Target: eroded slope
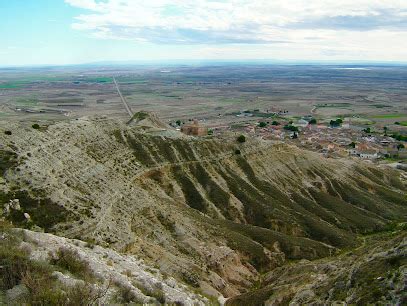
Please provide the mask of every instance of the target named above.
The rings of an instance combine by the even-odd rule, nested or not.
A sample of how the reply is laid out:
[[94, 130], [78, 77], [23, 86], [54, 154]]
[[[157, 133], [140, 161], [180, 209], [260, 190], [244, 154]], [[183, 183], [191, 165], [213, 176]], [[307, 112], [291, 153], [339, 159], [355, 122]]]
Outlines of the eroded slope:
[[[19, 125], [2, 127], [11, 131], [12, 135], [1, 133], [2, 149], [2, 203], [19, 198], [21, 211], [12, 210], [6, 217], [17, 225], [27, 227], [37, 226], [62, 236], [95, 242], [125, 252], [137, 254], [159, 266], [161, 270], [209, 293], [220, 292], [227, 297], [246, 291], [258, 278], [260, 273], [268, 271], [283, 264], [288, 259], [313, 259], [331, 255], [341, 248], [355, 246], [355, 234], [375, 232], [394, 220], [405, 220], [407, 213], [404, 183], [400, 179], [400, 173], [346, 160], [325, 159], [317, 154], [286, 145], [279, 145], [253, 140], [239, 147], [242, 154], [235, 154], [237, 145], [234, 140], [198, 139], [174, 136], [164, 132], [147, 133], [117, 121], [85, 118], [67, 123], [61, 123], [39, 130]], [[23, 216], [24, 211], [30, 215], [30, 220]]]

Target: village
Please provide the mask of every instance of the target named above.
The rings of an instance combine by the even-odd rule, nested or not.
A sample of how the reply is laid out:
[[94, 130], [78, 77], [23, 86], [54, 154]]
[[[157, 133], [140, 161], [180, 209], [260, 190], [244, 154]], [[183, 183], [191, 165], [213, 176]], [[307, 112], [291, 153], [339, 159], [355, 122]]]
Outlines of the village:
[[225, 134], [247, 135], [247, 137], [259, 137], [266, 140], [290, 143], [308, 150], [319, 152], [326, 157], [351, 157], [374, 161], [386, 160], [395, 161], [401, 161], [407, 158], [407, 137], [405, 128], [391, 129], [387, 127], [375, 128], [360, 124], [352, 117], [316, 119], [311, 115], [299, 117], [293, 117], [283, 110], [278, 112], [262, 113], [257, 110], [251, 111], [246, 110], [234, 115], [237, 117], [249, 119], [234, 124], [206, 125], [205, 119], [191, 119], [185, 123], [180, 121], [170, 124], [185, 134], [195, 136], [201, 136], [214, 135], [220, 137]]

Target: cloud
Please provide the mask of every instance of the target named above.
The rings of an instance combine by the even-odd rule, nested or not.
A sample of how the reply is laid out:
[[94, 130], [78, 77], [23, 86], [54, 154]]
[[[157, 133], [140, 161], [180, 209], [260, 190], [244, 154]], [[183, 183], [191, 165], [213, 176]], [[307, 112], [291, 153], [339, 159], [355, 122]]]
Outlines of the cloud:
[[73, 27], [79, 30], [87, 30], [100, 37], [124, 39], [133, 39], [143, 41], [177, 43], [262, 43], [285, 41], [282, 37], [277, 37], [273, 32], [283, 29], [308, 28], [313, 29], [343, 29], [358, 31], [386, 28], [394, 30], [407, 28], [407, 1], [387, 0], [293, 0], [289, 1], [285, 0], [218, 0], [151, 0], [147, 1], [121, 0], [107, 0], [103, 1], [87, 0], [64, 0], [70, 5], [84, 9], [89, 11], [77, 17]]
[[175, 45], [256, 45], [260, 46], [274, 45], [276, 53], [292, 50], [308, 49], [306, 53], [313, 52], [324, 57], [338, 57], [338, 54], [363, 57], [384, 52], [383, 46], [393, 47], [388, 53], [399, 53], [394, 48], [406, 48], [407, 34], [407, 1], [393, 0], [193, 0], [151, 0], [147, 1], [129, 0], [64, 0], [67, 4], [84, 10], [82, 14], [76, 17], [72, 25], [74, 29], [90, 33], [94, 36], [103, 39], [131, 40], [136, 42]]
[[343, 29], [357, 31], [367, 31], [377, 29], [386, 29], [404, 31], [407, 29], [407, 15], [403, 12], [397, 12], [389, 10], [378, 10], [373, 13], [364, 15], [351, 15], [329, 16], [325, 16], [313, 19], [306, 19], [289, 25], [290, 28], [302, 28], [325, 29], [334, 29], [339, 30]]

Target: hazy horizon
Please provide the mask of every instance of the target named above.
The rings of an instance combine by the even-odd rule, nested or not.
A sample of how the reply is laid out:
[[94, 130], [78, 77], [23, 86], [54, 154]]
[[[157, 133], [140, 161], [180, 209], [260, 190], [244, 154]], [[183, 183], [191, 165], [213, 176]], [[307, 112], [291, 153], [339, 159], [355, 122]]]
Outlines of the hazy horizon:
[[35, 69], [82, 67], [117, 67], [126, 66], [163, 67], [202, 66], [202, 67], [214, 65], [217, 66], [253, 66], [257, 65], [278, 66], [329, 66], [336, 67], [345, 66], [376, 67], [385, 66], [392, 67], [403, 67], [407, 66], [407, 61], [351, 61], [353, 60], [345, 61], [320, 61], [288, 60], [258, 59], [233, 60], [227, 59], [210, 60], [204, 59], [185, 60], [180, 59], [176, 60], [142, 60], [120, 61], [105, 61], [89, 62], [69, 64], [35, 64], [13, 65], [0, 65], [0, 69]]

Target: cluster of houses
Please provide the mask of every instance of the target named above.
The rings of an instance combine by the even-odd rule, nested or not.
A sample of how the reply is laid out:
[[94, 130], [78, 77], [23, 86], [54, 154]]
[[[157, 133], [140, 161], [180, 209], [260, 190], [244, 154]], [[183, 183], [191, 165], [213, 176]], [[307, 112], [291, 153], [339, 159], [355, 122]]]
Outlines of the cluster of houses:
[[358, 128], [344, 124], [338, 128], [333, 128], [318, 126], [303, 129], [301, 137], [299, 141], [301, 145], [309, 149], [318, 151], [327, 155], [348, 156], [358, 157], [362, 159], [374, 160], [387, 157], [396, 158], [407, 158], [407, 149], [398, 141], [386, 135], [382, 135], [378, 134], [372, 135], [367, 134]]
[[[322, 153], [326, 156], [336, 156], [340, 157], [351, 156], [369, 160], [374, 160], [387, 157], [404, 159], [407, 158], [407, 149], [400, 146], [400, 142], [388, 136], [379, 134], [369, 135], [362, 131], [362, 127], [352, 125], [347, 119], [338, 127], [332, 127], [325, 123], [319, 124], [310, 124], [311, 116], [306, 116], [294, 122], [282, 122], [278, 125], [268, 124], [261, 128], [256, 121], [234, 129], [250, 135], [254, 135], [269, 140], [276, 140], [288, 142], [293, 142], [297, 145], [304, 148]], [[287, 130], [287, 125], [296, 127], [299, 131]]]
[[[271, 118], [261, 125], [259, 122], [248, 122], [236, 125], [224, 125], [211, 128], [217, 134], [221, 134], [226, 131], [232, 131], [238, 133], [243, 133], [269, 140], [292, 142], [301, 147], [324, 154], [325, 156], [338, 157], [350, 156], [368, 160], [374, 160], [382, 158], [399, 158], [403, 159], [407, 158], [407, 145], [403, 145], [398, 141], [386, 135], [375, 133], [365, 133], [362, 126], [353, 126], [347, 118], [338, 126], [332, 126], [326, 123], [317, 123], [312, 121], [312, 116], [305, 116], [295, 122], [287, 121], [273, 122]], [[200, 124], [196, 119], [190, 122], [181, 126], [180, 129], [184, 134], [195, 136], [203, 136], [208, 135], [208, 128]]]

